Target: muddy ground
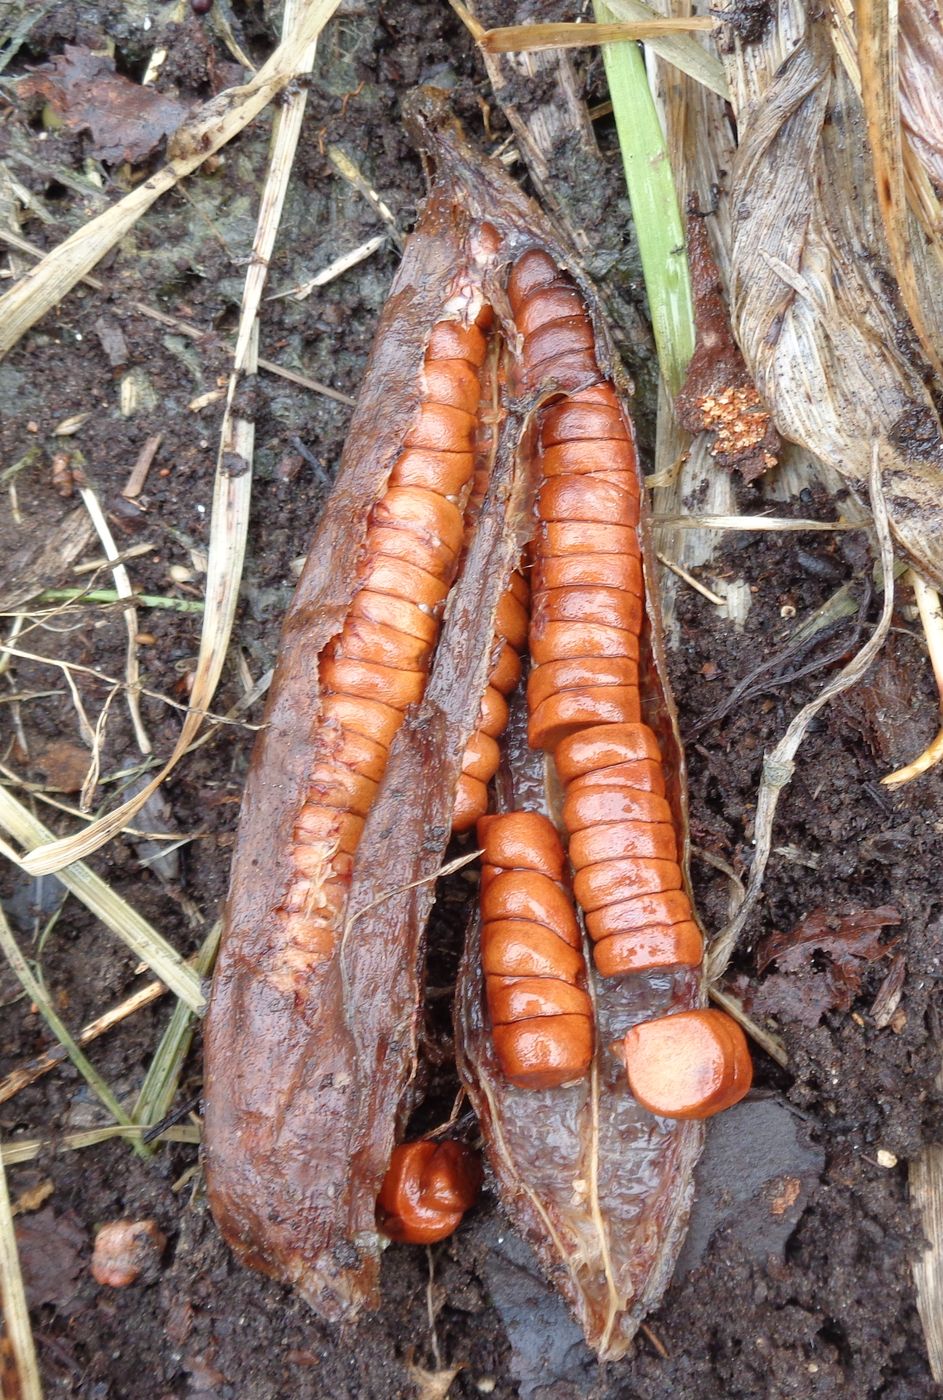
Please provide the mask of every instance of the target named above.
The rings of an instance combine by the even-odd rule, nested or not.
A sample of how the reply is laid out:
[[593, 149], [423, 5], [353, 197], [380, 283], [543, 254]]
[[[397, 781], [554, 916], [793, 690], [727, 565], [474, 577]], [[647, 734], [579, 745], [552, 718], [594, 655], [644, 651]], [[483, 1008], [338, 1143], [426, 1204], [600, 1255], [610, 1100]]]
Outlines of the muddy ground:
[[[778, 818], [764, 898], [731, 973], [758, 1013], [773, 1012], [791, 1062], [786, 1072], [758, 1051], [755, 1093], [712, 1130], [692, 1231], [675, 1282], [627, 1361], [599, 1369], [489, 1195], [453, 1239], [429, 1251], [392, 1248], [383, 1260], [383, 1309], [338, 1337], [286, 1291], [235, 1265], [206, 1212], [195, 1147], [168, 1145], [144, 1162], [116, 1142], [11, 1169], [32, 1317], [47, 1394], [89, 1397], [379, 1400], [446, 1393], [429, 1374], [456, 1370], [449, 1396], [640, 1397], [933, 1396], [910, 1272], [922, 1236], [908, 1199], [906, 1160], [943, 1135], [937, 1091], [943, 903], [935, 860], [943, 818], [938, 774], [891, 794], [877, 779], [916, 753], [936, 729], [935, 699], [924, 647], [902, 590], [887, 647], [867, 678], [812, 726]], [[224, 382], [264, 167], [268, 122], [264, 117], [200, 175], [162, 199], [97, 271], [103, 288], [77, 290], [0, 364], [1, 576], [24, 572], [18, 552], [54, 538], [79, 501], [64, 495], [63, 473], [81, 466], [106, 509], [121, 548], [150, 544], [128, 567], [141, 592], [191, 603], [200, 596], [220, 405], [190, 406]], [[731, 535], [709, 574], [745, 577], [753, 603], [739, 633], [699, 594], [681, 590], [679, 643], [669, 658], [689, 755], [694, 846], [745, 873], [763, 753], [861, 635], [851, 620], [784, 670], [832, 655], [818, 674], [771, 682], [719, 720], [699, 725], [745, 675], [787, 642], [796, 623], [850, 581], [860, 600], [873, 566], [864, 534]], [[419, 80], [453, 88], [456, 109], [487, 148], [508, 133], [468, 36], [447, 6], [394, 0], [377, 8], [347, 5], [322, 44], [269, 289], [283, 292], [384, 228], [370, 204], [335, 173], [327, 149], [337, 145], [354, 158], [405, 232], [422, 194], [422, 174], [397, 121], [402, 95]], [[243, 598], [216, 709], [226, 711], [272, 663], [281, 616], [343, 442], [348, 407], [268, 374], [255, 385], [256, 477]], [[194, 951], [219, 911], [253, 732], [236, 723], [186, 758], [166, 786], [165, 828], [190, 836], [170, 881], [141, 864], [130, 840], [116, 840], [90, 862], [185, 954]], [[210, 15], [167, 25], [141, 5], [67, 0], [17, 9], [4, 32], [33, 17], [3, 77], [18, 76], [77, 43], [95, 49], [110, 35], [119, 73], [139, 81], [156, 46], [168, 48], [157, 88], [202, 99], [239, 77]], [[18, 186], [0, 218], [41, 249], [55, 244], [151, 168], [156, 156], [125, 167], [95, 159], [89, 133], [44, 126], [37, 101], [9, 107], [12, 86], [0, 87], [1, 153]], [[4, 867], [4, 909], [68, 1025], [76, 1029], [143, 983], [132, 957], [72, 899], [37, 943], [61, 897], [55, 881], [34, 885]], [[1, 682], [4, 778], [56, 832], [75, 825], [42, 797], [75, 806], [88, 760], [72, 696], [53, 666], [14, 657]], [[306, 301], [268, 301], [261, 325], [265, 356], [353, 396], [397, 257], [392, 243]], [[106, 606], [32, 605], [16, 646], [122, 676], [124, 621]], [[885, 907], [897, 911], [867, 957], [809, 949], [799, 967], [759, 969], [754, 947], [773, 932], [789, 935], [817, 908], [831, 915]], [[611, 131], [598, 123], [602, 175], [585, 218], [607, 279], [629, 306], [643, 304]], [[65, 1067], [0, 1105], [2, 1139], [63, 1134], [104, 1121], [80, 1076]], [[155, 1217], [169, 1242], [154, 1278], [119, 1292], [96, 1286], [87, 1270], [95, 1228], [119, 1216]], [[145, 686], [181, 704], [198, 650], [198, 613], [142, 607], [139, 642]], [[159, 1001], [98, 1041], [89, 1053], [119, 1098], [132, 1101], [172, 1009]], [[0, 970], [2, 1073], [48, 1047], [51, 1036], [8, 972]], [[120, 692], [109, 708], [93, 807], [108, 807], [140, 758]], [[455, 966], [458, 884], [448, 895], [431, 973], [430, 1048], [447, 1052], [447, 988]], [[254, 60], [268, 53], [277, 17], [257, 4], [225, 11]], [[707, 927], [719, 928], [727, 912], [728, 881], [707, 859], [693, 865]], [[144, 698], [143, 721], [158, 756], [172, 749], [180, 713], [161, 699]], [[456, 1082], [441, 1052], [423, 1112], [424, 1126], [448, 1116]], [[143, 443], [158, 432], [162, 440], [137, 506], [119, 496]], [[647, 346], [634, 335], [627, 358], [640, 381], [643, 430], [653, 416]], [[183, 1114], [198, 1103], [201, 1074], [198, 1037], [174, 1102]], [[112, 687], [82, 672], [76, 686], [93, 725]], [[198, 341], [134, 312], [134, 299], [206, 331]], [[837, 503], [811, 490], [786, 513], [834, 519]], [[578, 189], [579, 172], [562, 159], [552, 178], [561, 191]], [[598, 63], [582, 72], [589, 101], [604, 95]], [[740, 490], [745, 513], [764, 507], [764, 486]], [[0, 268], [22, 273], [30, 259], [0, 251]], [[74, 435], [56, 437], [57, 424], [87, 413]], [[867, 598], [860, 622], [873, 626], [880, 601]], [[47, 585], [75, 585], [68, 568]]]

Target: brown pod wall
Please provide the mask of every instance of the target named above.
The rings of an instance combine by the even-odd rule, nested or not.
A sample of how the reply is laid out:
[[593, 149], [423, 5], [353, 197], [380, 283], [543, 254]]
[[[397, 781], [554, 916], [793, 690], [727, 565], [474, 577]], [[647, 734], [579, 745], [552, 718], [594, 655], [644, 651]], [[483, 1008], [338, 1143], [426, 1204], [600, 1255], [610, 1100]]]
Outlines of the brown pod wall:
[[[453, 804], [469, 742], [480, 726], [503, 596], [533, 534], [539, 474], [535, 413], [560, 383], [510, 385], [486, 494], [447, 600], [424, 686], [405, 692], [384, 768], [349, 833], [340, 934], [315, 961], [286, 967], [282, 912], [297, 875], [295, 826], [305, 802], [324, 704], [321, 685], [337, 679], [322, 663], [352, 614], [364, 611], [356, 598], [368, 530], [397, 528], [370, 515], [389, 485], [418, 486], [423, 477], [396, 481], [397, 462], [420, 409], [422, 368], [433, 326], [451, 316], [471, 288], [495, 309], [495, 331], [514, 354], [517, 343], [505, 292], [508, 269], [526, 248], [540, 245], [564, 268], [568, 263], [545, 220], [499, 168], [473, 154], [434, 96], [424, 94], [411, 116], [428, 164], [432, 192], [391, 289], [337, 477], [285, 624], [269, 705], [251, 766], [234, 858], [225, 934], [207, 1022], [205, 1150], [210, 1201], [224, 1234], [244, 1261], [296, 1286], [324, 1316], [341, 1320], [378, 1301], [377, 1197], [411, 1108], [422, 1004], [424, 930], [452, 824]], [[456, 1049], [462, 1078], [475, 1105], [503, 1201], [569, 1299], [600, 1354], [619, 1355], [668, 1280], [685, 1221], [701, 1127], [652, 1118], [634, 1102], [609, 1044], [642, 1018], [703, 1004], [698, 973], [665, 973], [636, 982], [587, 975], [597, 1026], [595, 1059], [581, 1087], [520, 1092], [495, 1071], [474, 930], [463, 962], [456, 1008]], [[664, 756], [668, 798], [686, 857], [682, 762], [647, 579], [638, 678], [641, 713], [657, 733]], [[512, 700], [499, 807], [537, 805], [562, 825], [550, 762], [527, 750], [522, 686]], [[577, 274], [573, 284], [591, 314], [595, 340], [568, 358], [560, 373], [574, 391], [585, 383], [587, 351], [607, 371], [611, 361], [591, 295]], [[508, 705], [495, 686], [487, 725], [503, 726]], [[400, 613], [367, 620], [396, 628]]]

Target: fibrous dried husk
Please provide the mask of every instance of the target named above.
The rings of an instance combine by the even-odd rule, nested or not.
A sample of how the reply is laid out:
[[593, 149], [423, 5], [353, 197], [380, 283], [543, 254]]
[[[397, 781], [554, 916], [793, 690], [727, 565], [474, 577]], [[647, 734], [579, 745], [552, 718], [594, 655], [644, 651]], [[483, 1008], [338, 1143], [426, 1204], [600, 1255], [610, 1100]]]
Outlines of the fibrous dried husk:
[[[730, 176], [732, 316], [736, 335], [758, 389], [772, 409], [779, 430], [835, 469], [863, 496], [876, 443], [892, 530], [925, 575], [943, 584], [943, 444], [940, 422], [926, 386], [927, 374], [889, 269], [861, 103], [832, 46], [825, 22], [810, 18], [796, 0], [780, 0], [765, 38], [754, 46], [734, 45], [725, 58], [739, 124], [739, 150]], [[913, 260], [930, 327], [937, 325], [938, 270], [930, 260]]]

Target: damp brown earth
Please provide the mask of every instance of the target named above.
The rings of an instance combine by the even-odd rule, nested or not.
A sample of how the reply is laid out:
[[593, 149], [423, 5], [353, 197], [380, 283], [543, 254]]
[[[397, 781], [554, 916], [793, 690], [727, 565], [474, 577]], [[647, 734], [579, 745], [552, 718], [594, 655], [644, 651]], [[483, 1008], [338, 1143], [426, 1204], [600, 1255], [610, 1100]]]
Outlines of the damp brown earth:
[[[907, 1161], [942, 1135], [937, 1089], [943, 902], [933, 860], [943, 825], [939, 780], [931, 775], [893, 794], [877, 780], [920, 750], [936, 728], [936, 701], [924, 648], [902, 594], [885, 650], [865, 680], [815, 721], [779, 809], [765, 893], [732, 970], [738, 989], [777, 1024], [790, 1060], [786, 1071], [758, 1052], [756, 1093], [714, 1126], [699, 1173], [697, 1206], [675, 1281], [627, 1360], [599, 1369], [488, 1191], [455, 1238], [430, 1250], [389, 1249], [383, 1263], [383, 1308], [338, 1335], [285, 1290], [235, 1265], [208, 1216], [195, 1147], [168, 1144], [144, 1162], [118, 1143], [41, 1157], [9, 1172], [36, 1341], [47, 1394], [168, 1400], [172, 1397], [424, 1397], [449, 1396], [641, 1397], [933, 1396], [911, 1274], [923, 1238], [907, 1194]], [[0, 540], [5, 585], [79, 506], [63, 473], [85, 471], [123, 548], [150, 545], [130, 562], [134, 585], [150, 597], [200, 601], [221, 399], [265, 161], [267, 118], [226, 148], [215, 167], [164, 198], [97, 272], [103, 287], [73, 293], [0, 364], [0, 449], [5, 497]], [[763, 753], [877, 618], [866, 535], [731, 534], [714, 569], [747, 581], [752, 605], [738, 632], [700, 595], [682, 588], [670, 668], [688, 745], [695, 878], [708, 928], [726, 918], [730, 883], [712, 861], [747, 871]], [[397, 119], [404, 94], [420, 80], [452, 88], [456, 111], [491, 149], [508, 131], [465, 30], [448, 8], [394, 0], [376, 9], [347, 5], [322, 42], [269, 289], [282, 293], [388, 227], [330, 163], [332, 146], [354, 158], [402, 231], [410, 228], [424, 181]], [[224, 712], [271, 666], [281, 618], [344, 440], [347, 406], [265, 373], [250, 388], [257, 443], [249, 549], [233, 646], [215, 706]], [[174, 866], [142, 865], [132, 837], [109, 844], [90, 863], [187, 955], [200, 946], [223, 897], [257, 706], [186, 757], [166, 786], [165, 828], [188, 838]], [[67, 1024], [78, 1028], [143, 983], [132, 958], [71, 898], [38, 944], [62, 898], [55, 880], [31, 882], [4, 866], [5, 912]], [[264, 304], [261, 348], [267, 357], [349, 396], [355, 394], [397, 253], [392, 242], [303, 302], [284, 297]], [[89, 131], [46, 126], [34, 102], [0, 122], [4, 162], [20, 186], [21, 236], [48, 248], [109, 202], [129, 175], [89, 155]], [[37, 785], [35, 811], [62, 832], [75, 823], [42, 798], [76, 806], [88, 759], [73, 698], [57, 668], [17, 656], [3, 677], [4, 768]], [[76, 44], [95, 51], [110, 35], [118, 74], [139, 82], [156, 45], [143, 6], [71, 2], [42, 10], [5, 73], [21, 75]], [[457, 1089], [449, 1051], [449, 1003], [468, 883], [461, 875], [444, 888], [432, 928], [423, 1128], [447, 1118]], [[17, 648], [122, 677], [127, 637], [122, 617], [104, 606], [64, 607], [34, 606]], [[61, 1135], [101, 1123], [101, 1109], [69, 1066], [0, 1104], [2, 1138]], [[201, 99], [239, 77], [217, 25], [189, 10], [168, 29], [159, 89]], [[198, 650], [199, 612], [142, 607], [138, 645], [146, 688], [183, 705]], [[597, 127], [610, 185], [585, 205], [587, 232], [626, 301], [643, 304], [612, 134], [604, 117]], [[157, 1268], [121, 1291], [99, 1287], [89, 1269], [96, 1228], [117, 1218], [153, 1219], [168, 1241]], [[145, 1008], [93, 1045], [93, 1062], [121, 1100], [133, 1099], [171, 1012], [165, 999]], [[808, 651], [763, 674], [725, 714], [715, 714], [734, 687], [787, 645], [794, 617], [809, 614], [847, 583], [860, 610]], [[2, 970], [2, 1073], [50, 1046], [45, 1023]], [[119, 692], [108, 709], [94, 807], [109, 805], [141, 758]], [[225, 9], [238, 41], [257, 59], [270, 49], [276, 17], [265, 8]], [[891, 908], [897, 916], [857, 951], [828, 938], [848, 915]], [[161, 698], [144, 698], [142, 716], [156, 754], [172, 749], [181, 713]], [[826, 930], [759, 974], [756, 948], [802, 929], [823, 910]], [[644, 432], [653, 419], [648, 345], [628, 345]], [[198, 1034], [173, 1107], [198, 1112], [201, 1077]], [[120, 495], [145, 442], [162, 437], [136, 505]], [[811, 490], [776, 513], [831, 520], [837, 503]], [[94, 725], [112, 685], [80, 671], [77, 691]], [[133, 310], [135, 300], [208, 331], [199, 341]], [[561, 189], [580, 187], [579, 168], [563, 157], [552, 177]], [[739, 489], [744, 514], [764, 507], [763, 483]], [[590, 61], [584, 79], [591, 102], [604, 94], [601, 69]], [[77, 583], [66, 568], [48, 577], [49, 588]], [[55, 429], [75, 415], [88, 415], [70, 436]]]

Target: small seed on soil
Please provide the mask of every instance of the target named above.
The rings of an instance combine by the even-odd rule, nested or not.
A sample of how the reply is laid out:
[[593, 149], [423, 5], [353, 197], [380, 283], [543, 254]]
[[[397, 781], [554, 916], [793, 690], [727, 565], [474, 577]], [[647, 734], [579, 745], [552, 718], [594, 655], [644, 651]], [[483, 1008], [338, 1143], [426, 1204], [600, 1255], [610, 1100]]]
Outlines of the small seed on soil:
[[156, 1275], [161, 1255], [166, 1246], [167, 1238], [151, 1218], [143, 1221], [120, 1220], [109, 1223], [102, 1227], [95, 1239], [91, 1268], [94, 1279], [101, 1285], [116, 1288], [126, 1287], [141, 1278], [147, 1279]]

